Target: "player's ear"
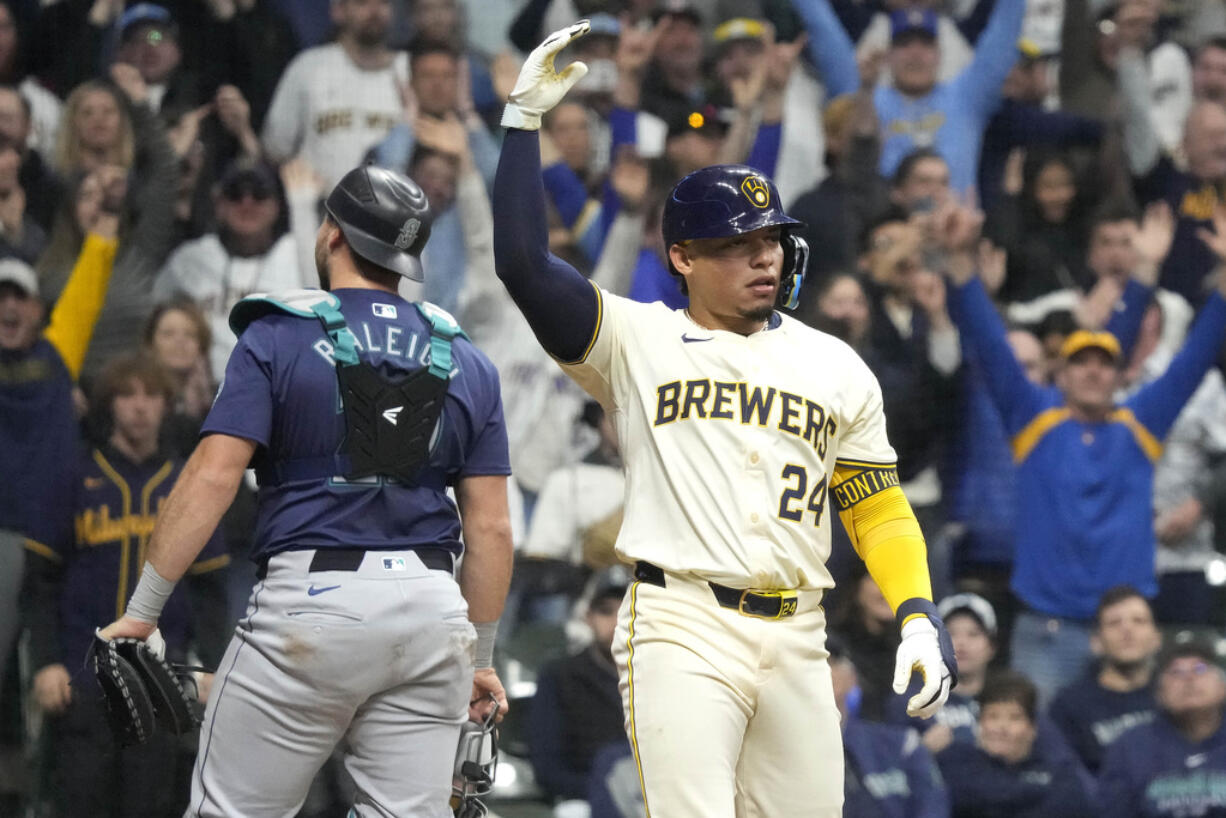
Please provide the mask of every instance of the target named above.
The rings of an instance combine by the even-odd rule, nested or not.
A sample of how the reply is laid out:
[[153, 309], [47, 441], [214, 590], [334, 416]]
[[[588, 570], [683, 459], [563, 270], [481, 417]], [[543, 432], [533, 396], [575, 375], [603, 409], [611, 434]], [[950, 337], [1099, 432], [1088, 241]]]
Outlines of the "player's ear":
[[344, 242], [344, 235], [339, 226], [334, 222], [329, 222], [326, 228], [328, 232], [325, 237], [325, 246], [330, 251], [336, 251]]
[[688, 245], [679, 243], [675, 243], [668, 248], [669, 259], [677, 272], [684, 276], [689, 274], [692, 270], [692, 261], [693, 257]]

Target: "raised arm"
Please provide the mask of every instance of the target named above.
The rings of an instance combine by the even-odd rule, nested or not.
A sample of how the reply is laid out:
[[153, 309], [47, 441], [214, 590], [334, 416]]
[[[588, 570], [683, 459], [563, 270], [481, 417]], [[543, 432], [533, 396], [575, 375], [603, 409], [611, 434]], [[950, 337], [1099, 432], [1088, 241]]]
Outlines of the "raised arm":
[[951, 205], [937, 214], [938, 230], [946, 258], [946, 271], [954, 285], [950, 293], [950, 312], [959, 328], [984, 361], [984, 369], [990, 393], [1005, 421], [1010, 434], [1015, 433], [1038, 412], [1043, 396], [1042, 392], [1029, 381], [1007, 342], [1005, 329], [978, 275], [974, 251], [979, 235], [983, 215], [957, 205]]
[[600, 303], [598, 292], [577, 270], [549, 253], [538, 136], [541, 115], [559, 102], [569, 88], [586, 73], [586, 66], [575, 62], [559, 74], [554, 68], [554, 59], [566, 45], [589, 30], [588, 23], [582, 22], [550, 35], [527, 59], [505, 110], [502, 123], [509, 129], [502, 149], [493, 192], [495, 269], [546, 351], [565, 362], [581, 358], [599, 325]]
[[1145, 387], [1128, 402], [1142, 424], [1158, 439], [1165, 437], [1179, 413], [1217, 358], [1226, 340], [1226, 210], [1219, 208], [1214, 217], [1214, 230], [1201, 229], [1198, 235], [1218, 258], [1216, 292], [1209, 298], [1192, 327], [1183, 346], [1162, 376]]
[[74, 380], [79, 376], [97, 320], [106, 298], [118, 244], [116, 238], [118, 218], [116, 214], [103, 212], [97, 218], [91, 231], [86, 237], [75, 265], [51, 313], [49, 325], [44, 332], [46, 339], [56, 348]]
[[993, 9], [987, 26], [977, 44], [972, 62], [954, 80], [958, 86], [958, 96], [973, 105], [986, 125], [987, 119], [1000, 102], [1002, 85], [1017, 59], [1016, 44], [1020, 36], [1025, 8], [1025, 0], [997, 0]]
[[858, 71], [854, 45], [830, 5], [829, 0], [792, 0], [792, 5], [804, 24], [808, 33], [808, 52], [818, 69], [825, 87], [827, 100], [856, 90], [858, 82]]
[[1105, 329], [1117, 338], [1125, 357], [1129, 356], [1139, 334], [1143, 318], [1156, 289], [1161, 267], [1169, 251], [1175, 233], [1175, 220], [1169, 205], [1158, 200], [1147, 207], [1139, 229], [1133, 232], [1131, 242], [1138, 260], [1121, 296], [1105, 324]]

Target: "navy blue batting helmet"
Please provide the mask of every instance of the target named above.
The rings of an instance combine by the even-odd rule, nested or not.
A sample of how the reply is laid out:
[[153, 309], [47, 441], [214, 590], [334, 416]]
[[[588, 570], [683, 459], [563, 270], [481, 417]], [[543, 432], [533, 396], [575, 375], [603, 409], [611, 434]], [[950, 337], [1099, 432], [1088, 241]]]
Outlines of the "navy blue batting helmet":
[[[774, 226], [783, 227], [785, 256], [780, 289], [780, 304], [790, 309], [795, 308], [808, 257], [807, 243], [788, 229], [805, 225], [784, 212], [777, 190], [772, 180], [750, 167], [742, 165], [714, 165], [692, 172], [678, 182], [665, 202], [662, 219], [662, 230], [665, 247], [693, 239], [724, 238]], [[670, 272], [677, 273], [669, 261]]]

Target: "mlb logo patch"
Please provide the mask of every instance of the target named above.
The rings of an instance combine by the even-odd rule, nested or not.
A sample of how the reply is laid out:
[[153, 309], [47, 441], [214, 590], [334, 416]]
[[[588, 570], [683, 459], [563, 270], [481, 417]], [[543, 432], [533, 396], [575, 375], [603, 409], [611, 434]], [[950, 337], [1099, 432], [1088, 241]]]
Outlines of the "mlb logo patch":
[[375, 303], [372, 306], [373, 313], [377, 318], [393, 319], [397, 318], [397, 307], [391, 304]]
[[406, 560], [403, 558], [396, 557], [398, 558], [383, 558], [382, 560], [383, 568], [388, 571], [408, 571]]

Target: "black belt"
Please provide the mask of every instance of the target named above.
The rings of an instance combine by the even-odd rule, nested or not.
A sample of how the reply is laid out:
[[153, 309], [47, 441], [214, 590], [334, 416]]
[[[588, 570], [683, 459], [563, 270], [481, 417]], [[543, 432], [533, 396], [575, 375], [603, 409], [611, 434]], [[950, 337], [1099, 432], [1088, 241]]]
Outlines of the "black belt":
[[[797, 592], [793, 590], [757, 590], [737, 589], [708, 581], [708, 585], [711, 589], [719, 605], [747, 616], [769, 619], [781, 619], [795, 615], [797, 608]], [[661, 568], [645, 561], [638, 561], [635, 565], [634, 575], [637, 580], [663, 588], [666, 587], [665, 574]]]
[[[357, 571], [368, 553], [380, 553], [375, 549], [347, 548], [321, 548], [315, 549], [308, 571], [312, 572], [331, 571]], [[448, 549], [433, 547], [410, 549], [417, 555], [427, 569], [454, 572], [454, 555]], [[267, 571], [267, 560], [259, 565], [257, 576], [261, 580], [265, 578]], [[395, 553], [390, 550], [386, 553]]]

